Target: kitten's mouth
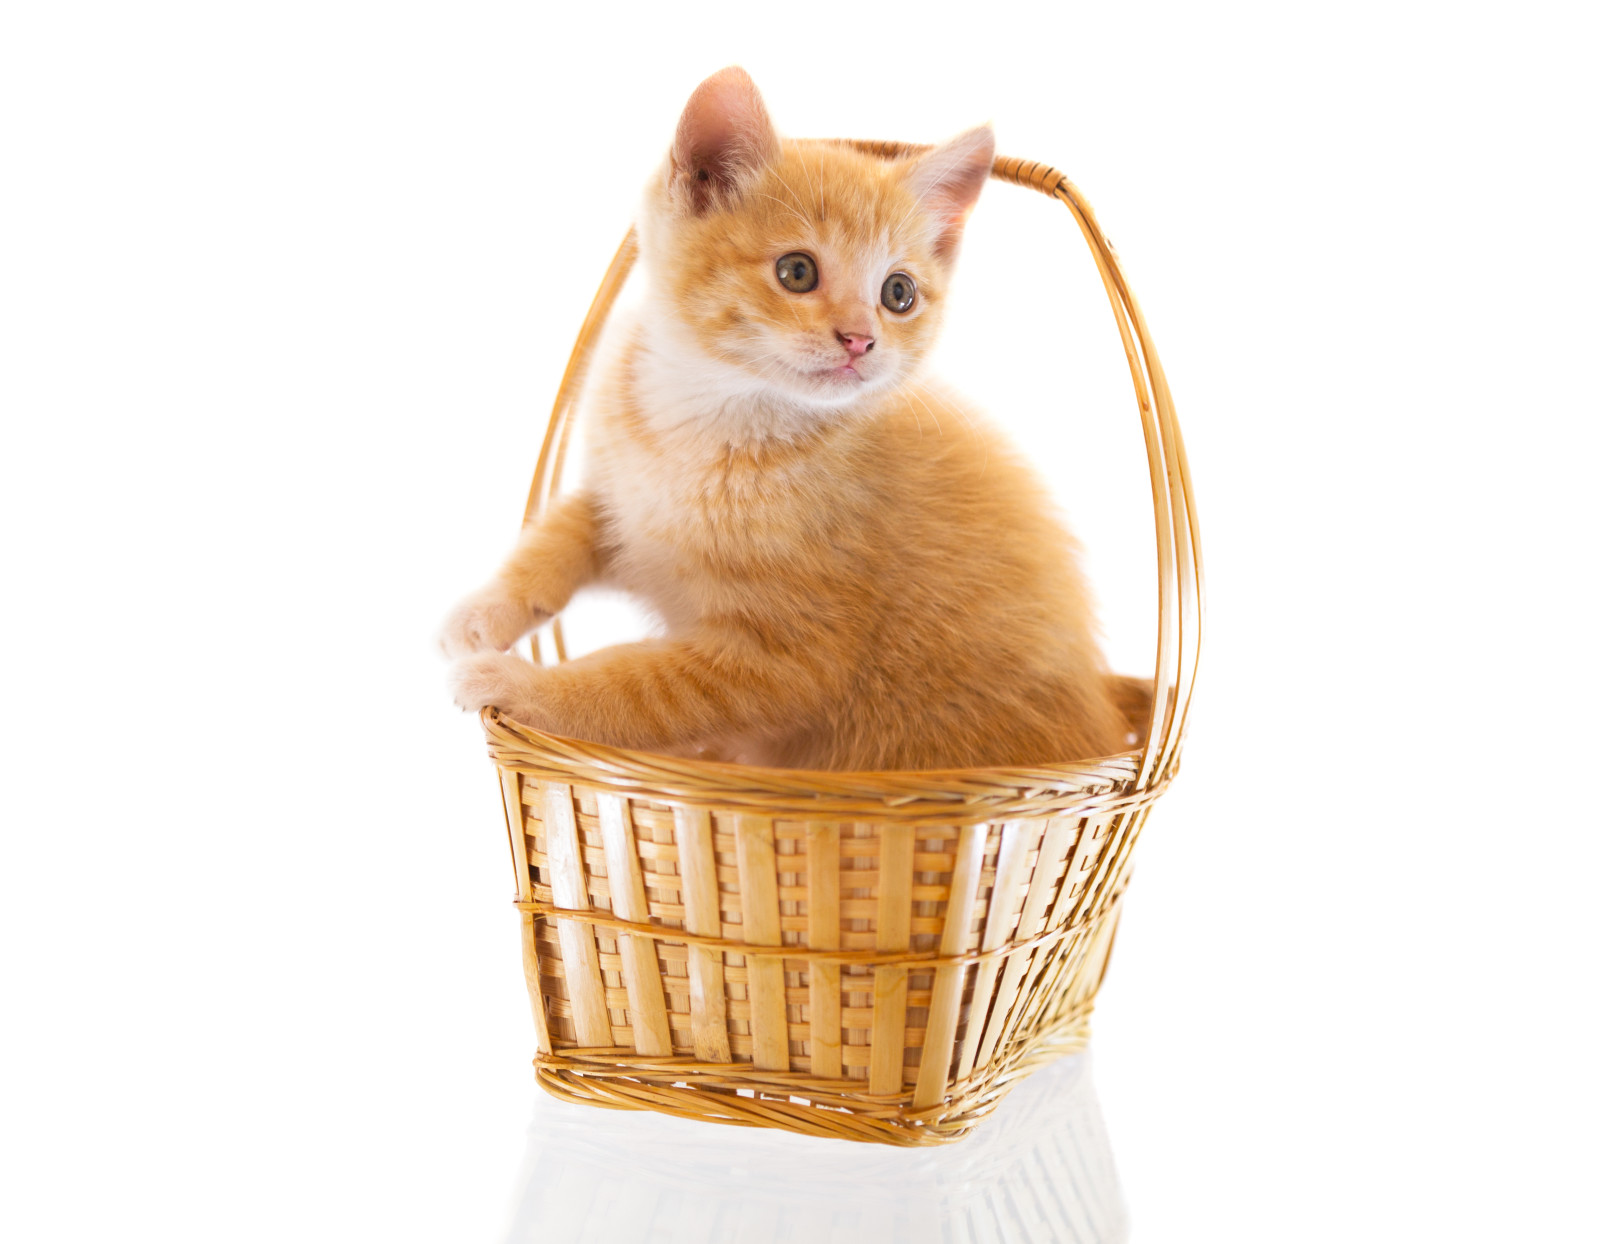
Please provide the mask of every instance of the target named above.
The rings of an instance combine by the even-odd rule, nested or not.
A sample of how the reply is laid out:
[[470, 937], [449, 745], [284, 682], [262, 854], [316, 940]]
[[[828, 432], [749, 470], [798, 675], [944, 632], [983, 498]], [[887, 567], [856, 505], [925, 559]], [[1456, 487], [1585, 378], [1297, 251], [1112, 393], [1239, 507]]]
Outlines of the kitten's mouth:
[[855, 401], [862, 395], [873, 390], [882, 382], [881, 368], [863, 368], [861, 358], [852, 358], [845, 362], [829, 366], [817, 366], [822, 360], [808, 360], [809, 365], [794, 366], [794, 379], [803, 386], [803, 391], [813, 400], [830, 407]]

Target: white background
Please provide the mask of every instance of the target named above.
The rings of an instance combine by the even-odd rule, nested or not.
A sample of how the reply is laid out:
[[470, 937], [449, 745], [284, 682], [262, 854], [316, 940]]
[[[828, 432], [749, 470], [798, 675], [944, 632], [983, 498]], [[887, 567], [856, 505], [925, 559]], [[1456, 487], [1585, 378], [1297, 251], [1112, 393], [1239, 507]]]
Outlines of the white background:
[[[1122, 255], [1168, 369], [1188, 442], [1209, 568], [1209, 624], [1183, 777], [1151, 821], [1097, 1023], [1095, 1078], [1136, 1240], [1593, 1239], [1596, 834], [1593, 623], [1596, 286], [1593, 33], [1578, 5], [926, 5], [640, 10], [469, 4], [57, 5], [9, 6], [0, 25], [0, 511], [4, 524], [3, 1150], [5, 1234], [18, 1240], [497, 1240], [512, 1220], [536, 1093], [501, 810], [476, 723], [448, 706], [432, 630], [510, 544], [549, 400], [589, 297], [690, 89], [723, 63], [745, 64], [788, 133], [936, 139], [991, 118], [1005, 150], [1058, 164], [1085, 190]], [[997, 185], [975, 215], [945, 370], [1030, 446], [1087, 542], [1117, 665], [1150, 668], [1153, 570], [1132, 398], [1102, 298], [1065, 211]]]

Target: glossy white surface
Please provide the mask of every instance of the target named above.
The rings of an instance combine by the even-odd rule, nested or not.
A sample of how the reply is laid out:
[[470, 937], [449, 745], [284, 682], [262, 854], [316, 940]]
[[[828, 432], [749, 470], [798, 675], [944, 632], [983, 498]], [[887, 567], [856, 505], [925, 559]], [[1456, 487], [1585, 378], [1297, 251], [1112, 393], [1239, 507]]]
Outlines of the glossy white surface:
[[1025, 1081], [973, 1135], [954, 1145], [910, 1150], [695, 1123], [660, 1115], [604, 1111], [543, 1097], [536, 1101], [507, 1244], [560, 1240], [583, 1244], [631, 1241], [761, 1240], [781, 1244], [919, 1244], [991, 1241], [1061, 1241], [1073, 1244], [1117, 1244], [1127, 1238], [1127, 1224], [1109, 1141], [1084, 1055], [1062, 1060]]

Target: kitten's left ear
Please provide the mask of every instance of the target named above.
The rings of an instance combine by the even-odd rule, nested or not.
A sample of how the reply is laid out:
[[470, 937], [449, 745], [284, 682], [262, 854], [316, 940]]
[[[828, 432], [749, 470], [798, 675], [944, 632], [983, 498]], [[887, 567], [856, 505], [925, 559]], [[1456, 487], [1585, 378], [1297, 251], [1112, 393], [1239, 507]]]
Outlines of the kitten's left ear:
[[975, 204], [992, 167], [995, 150], [994, 132], [988, 124], [968, 131], [926, 153], [914, 162], [907, 183], [938, 223], [937, 251], [942, 258], [951, 259], [959, 244], [966, 217]]
[[672, 188], [698, 215], [733, 198], [749, 174], [777, 155], [779, 141], [760, 94], [750, 76], [741, 68], [731, 65], [708, 78], [694, 91], [681, 117], [670, 156]]

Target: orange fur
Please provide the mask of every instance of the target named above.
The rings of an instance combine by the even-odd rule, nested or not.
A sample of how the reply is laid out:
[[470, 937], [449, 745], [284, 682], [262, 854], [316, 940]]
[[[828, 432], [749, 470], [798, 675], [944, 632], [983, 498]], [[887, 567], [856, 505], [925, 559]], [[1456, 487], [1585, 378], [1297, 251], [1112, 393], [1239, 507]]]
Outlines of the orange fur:
[[[691, 97], [666, 164], [648, 189], [639, 225], [648, 296], [597, 393], [589, 480], [529, 529], [496, 580], [457, 609], [444, 630], [459, 703], [470, 710], [491, 704], [538, 728], [598, 742], [784, 766], [841, 769], [935, 768], [1034, 763], [1100, 756], [1123, 747], [1125, 724], [1112, 699], [1075, 550], [1039, 482], [997, 433], [954, 397], [916, 377], [938, 329], [962, 223], [985, 179], [994, 147], [985, 127], [915, 160], [888, 162], [833, 145], [779, 140], [743, 71], [723, 70]], [[663, 620], [664, 637], [604, 650], [553, 668], [535, 667], [500, 650], [556, 611], [586, 582], [606, 582], [638, 594]], [[773, 275], [776, 259], [794, 251], [813, 256], [820, 278], [814, 290], [791, 292]], [[906, 315], [885, 308], [878, 292], [891, 272], [913, 277], [918, 299]]]

